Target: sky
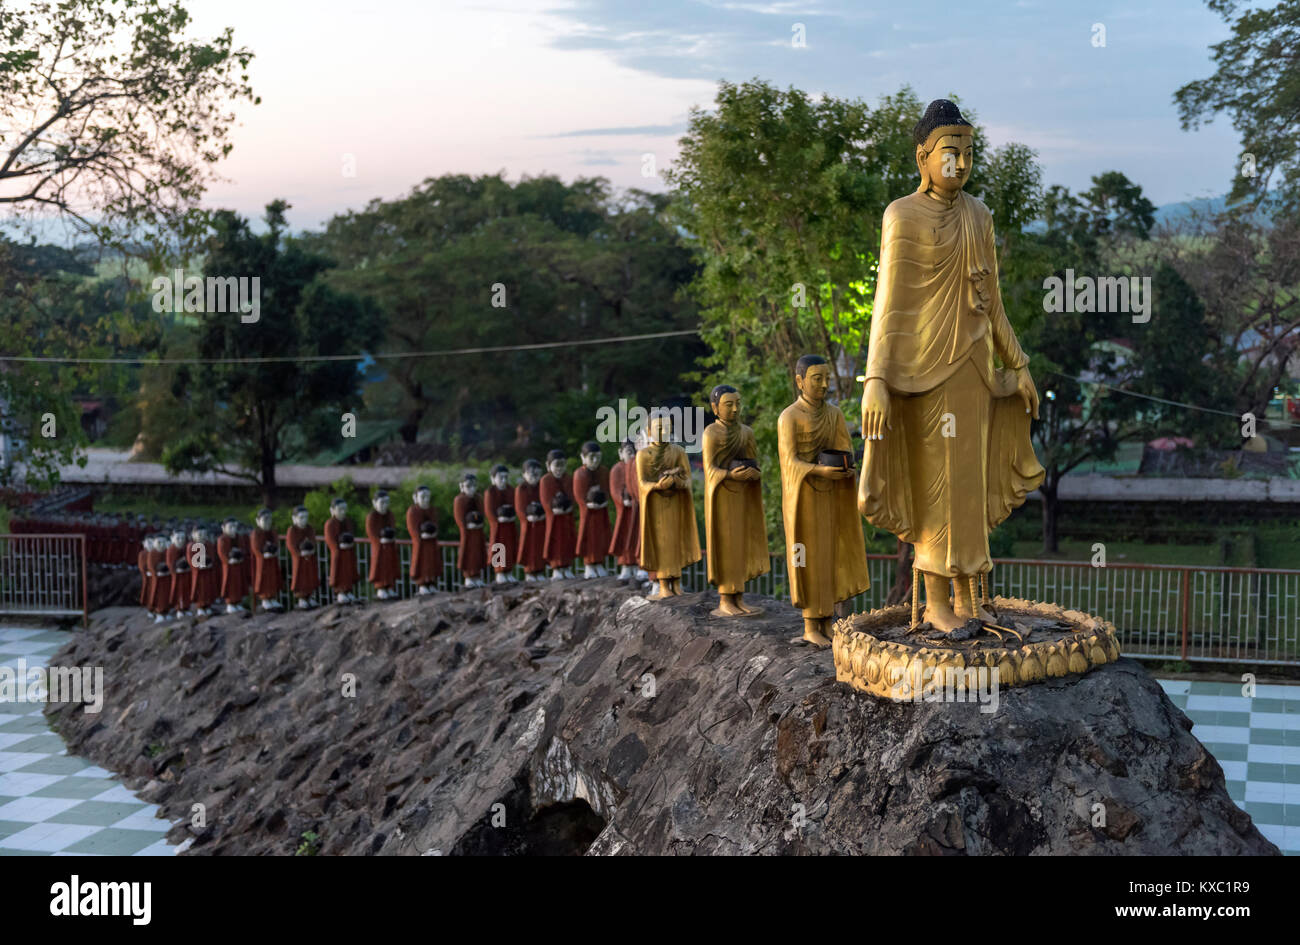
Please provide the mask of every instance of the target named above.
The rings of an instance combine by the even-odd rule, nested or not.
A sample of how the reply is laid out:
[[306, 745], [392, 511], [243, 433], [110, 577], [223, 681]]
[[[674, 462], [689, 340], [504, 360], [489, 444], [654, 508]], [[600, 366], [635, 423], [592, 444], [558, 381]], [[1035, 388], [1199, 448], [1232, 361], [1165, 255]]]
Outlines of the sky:
[[1226, 117], [1196, 132], [1182, 132], [1171, 96], [1183, 83], [1212, 74], [1209, 46], [1229, 35], [1225, 24], [1196, 0], [1144, 0], [1143, 4], [1083, 0], [954, 3], [929, 0], [795, 3], [688, 0], [509, 0], [408, 2], [404, 0], [189, 0], [196, 36], [233, 27], [236, 42], [256, 53], [249, 78], [262, 104], [239, 104], [234, 150], [204, 203], [255, 216], [275, 197], [288, 199], [293, 229], [315, 228], [337, 213], [404, 194], [424, 179], [450, 173], [606, 177], [617, 186], [663, 190], [662, 176], [644, 176], [644, 154], [653, 154], [656, 172], [671, 164], [692, 107], [711, 108], [718, 80], [760, 79], [818, 94], [875, 101], [909, 83], [924, 101], [956, 93], [985, 126], [992, 145], [1018, 141], [1037, 150], [1046, 182], [1084, 190], [1092, 175], [1115, 168], [1138, 182], [1157, 205], [1223, 194], [1237, 161], [1238, 141]]

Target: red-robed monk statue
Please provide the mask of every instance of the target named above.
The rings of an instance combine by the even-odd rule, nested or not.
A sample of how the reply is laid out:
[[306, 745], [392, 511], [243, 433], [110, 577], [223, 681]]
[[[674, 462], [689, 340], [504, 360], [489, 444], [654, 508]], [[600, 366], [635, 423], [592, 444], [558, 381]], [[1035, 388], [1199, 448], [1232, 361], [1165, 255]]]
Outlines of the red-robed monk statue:
[[487, 563], [487, 551], [484, 533], [485, 518], [483, 514], [481, 499], [478, 494], [478, 480], [473, 473], [465, 473], [460, 482], [460, 494], [454, 499], [453, 510], [454, 518], [460, 533], [457, 566], [461, 570], [466, 588], [484, 587], [482, 576]]
[[431, 504], [431, 491], [427, 485], [419, 485], [413, 494], [413, 503], [406, 511], [406, 525], [412, 544], [409, 576], [419, 595], [427, 595], [437, 592], [437, 583], [443, 572], [441, 550], [438, 544], [438, 526], [437, 513]]
[[296, 608], [309, 609], [314, 606], [313, 597], [320, 584], [316, 534], [309, 522], [309, 510], [304, 506], [297, 506], [292, 513], [292, 523], [286, 533], [286, 545], [290, 556], [291, 566], [290, 589], [296, 599]]
[[533, 458], [524, 462], [522, 469], [522, 480], [515, 489], [515, 507], [521, 519], [517, 563], [524, 572], [526, 582], [535, 582], [544, 579], [545, 565], [544, 547], [547, 516], [540, 500], [540, 482], [545, 470], [541, 463]]
[[499, 464], [492, 468], [490, 474], [492, 483], [484, 493], [484, 513], [489, 524], [488, 547], [489, 563], [495, 573], [495, 582], [499, 584], [517, 583], [512, 573], [518, 556], [518, 515], [515, 503], [515, 492], [508, 485], [509, 471], [505, 465]]
[[268, 612], [283, 610], [279, 597], [284, 584], [278, 557], [279, 538], [273, 526], [271, 509], [263, 508], [256, 515], [256, 526], [251, 533], [250, 544], [254, 561], [253, 576], [254, 593], [261, 603], [261, 609]]
[[574, 525], [574, 507], [572, 479], [566, 473], [567, 462], [562, 450], [553, 450], [548, 453], [547, 462], [548, 472], [539, 481], [539, 496], [546, 518], [546, 529], [543, 553], [552, 570], [552, 581], [573, 578], [572, 568], [576, 553], [576, 533]]
[[581, 466], [573, 473], [573, 488], [579, 511], [579, 522], [577, 538], [577, 553], [584, 561], [584, 579], [609, 576], [604, 564], [609, 549], [611, 534], [608, 508], [611, 485], [609, 471], [601, 465], [601, 452], [599, 443], [588, 440], [580, 449]]
[[617, 579], [621, 582], [636, 581], [639, 577], [636, 572], [639, 559], [639, 506], [635, 464], [637, 451], [635, 444], [627, 439], [620, 447], [620, 462], [614, 465], [610, 473], [609, 494], [616, 507], [616, 516], [608, 551], [615, 559], [620, 568]]
[[359, 576], [352, 524], [347, 512], [347, 502], [340, 497], [332, 500], [330, 510], [331, 517], [324, 526], [325, 541], [330, 553], [329, 583], [337, 604], [356, 603], [357, 599], [352, 592]]
[[241, 603], [248, 594], [249, 589], [243, 562], [243, 551], [238, 534], [238, 520], [229, 517], [222, 524], [222, 534], [217, 542], [216, 549], [221, 566], [221, 580], [219, 596], [225, 601], [225, 611], [229, 614], [237, 613], [245, 609]]
[[390, 501], [388, 493], [384, 490], [378, 490], [372, 501], [372, 509], [366, 516], [366, 531], [371, 547], [369, 580], [376, 589], [376, 596], [381, 600], [397, 599], [399, 595], [396, 588], [400, 572], [394, 517], [389, 507]]

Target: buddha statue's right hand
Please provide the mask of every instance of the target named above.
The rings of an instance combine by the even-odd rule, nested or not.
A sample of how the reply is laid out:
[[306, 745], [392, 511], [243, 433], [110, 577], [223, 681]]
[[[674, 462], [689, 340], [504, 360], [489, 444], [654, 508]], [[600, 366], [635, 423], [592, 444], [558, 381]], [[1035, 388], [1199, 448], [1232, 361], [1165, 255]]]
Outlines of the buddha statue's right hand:
[[884, 438], [885, 431], [892, 428], [889, 422], [890, 405], [888, 388], [882, 378], [871, 378], [866, 384], [863, 397], [862, 420], [862, 432], [865, 440], [880, 440]]

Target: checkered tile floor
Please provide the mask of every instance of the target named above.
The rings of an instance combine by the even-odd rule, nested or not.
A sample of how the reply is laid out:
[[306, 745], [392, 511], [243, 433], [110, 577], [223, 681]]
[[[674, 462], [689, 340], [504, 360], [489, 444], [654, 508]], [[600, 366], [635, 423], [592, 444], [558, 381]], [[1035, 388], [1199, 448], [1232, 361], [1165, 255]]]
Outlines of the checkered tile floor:
[[[157, 817], [158, 807], [139, 800], [107, 771], [66, 753], [62, 739], [48, 729], [40, 703], [0, 703], [0, 855], [171, 855], [182, 848], [168, 845], [163, 838], [170, 825]], [[1166, 693], [1194, 722], [1193, 732], [1217, 758], [1224, 770], [1230, 796], [1250, 814], [1260, 831], [1288, 855], [1300, 854], [1300, 686], [1258, 685], [1253, 700], [1242, 696], [1240, 684], [1176, 680], [1159, 680]], [[0, 665], [14, 666], [22, 658], [29, 667], [41, 665], [64, 643], [65, 633], [55, 630], [0, 628]]]
[[[0, 855], [172, 855], [182, 848], [167, 844], [163, 837], [171, 825], [157, 817], [159, 807], [141, 801], [107, 771], [66, 753], [62, 738], [50, 731], [43, 715], [43, 702], [0, 702]], [[0, 664], [16, 669], [18, 659], [25, 660], [27, 669], [43, 665], [64, 643], [67, 635], [59, 630], [0, 628]]]
[[1257, 685], [1253, 699], [1242, 696], [1242, 684], [1175, 680], [1159, 680], [1165, 692], [1194, 721], [1192, 732], [1222, 764], [1230, 796], [1250, 814], [1259, 831], [1288, 855], [1300, 855], [1300, 685]]

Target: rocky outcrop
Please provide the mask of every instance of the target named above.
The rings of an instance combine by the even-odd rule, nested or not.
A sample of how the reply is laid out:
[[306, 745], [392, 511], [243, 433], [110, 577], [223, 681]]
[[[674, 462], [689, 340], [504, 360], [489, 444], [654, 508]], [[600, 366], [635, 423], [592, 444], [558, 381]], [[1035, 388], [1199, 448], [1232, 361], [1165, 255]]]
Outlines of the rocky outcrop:
[[191, 853], [454, 854], [559, 853], [1260, 854], [1277, 852], [1226, 794], [1221, 768], [1189, 731], [1191, 724], [1138, 663], [1121, 658], [1090, 673], [999, 692], [995, 701], [894, 703], [867, 696], [835, 682], [830, 652], [791, 643], [801, 624], [789, 605], [766, 599], [763, 617], [728, 621], [712, 618], [706, 594], [653, 603], [609, 580], [476, 592], [304, 614], [219, 618], [154, 627], [138, 616], [101, 618], [56, 657], [56, 664], [104, 666], [108, 694], [100, 716], [53, 705], [47, 712], [72, 749], [117, 772], [177, 822], [170, 838], [194, 837]]

